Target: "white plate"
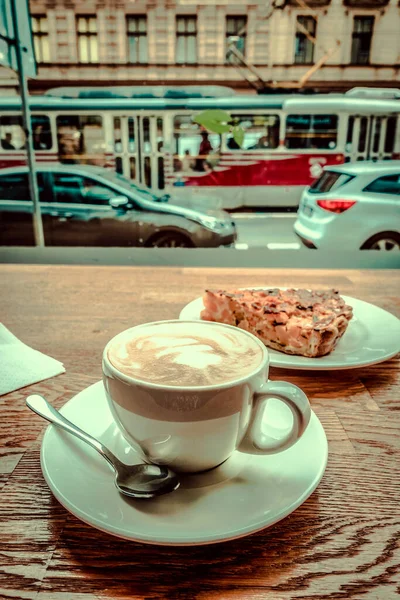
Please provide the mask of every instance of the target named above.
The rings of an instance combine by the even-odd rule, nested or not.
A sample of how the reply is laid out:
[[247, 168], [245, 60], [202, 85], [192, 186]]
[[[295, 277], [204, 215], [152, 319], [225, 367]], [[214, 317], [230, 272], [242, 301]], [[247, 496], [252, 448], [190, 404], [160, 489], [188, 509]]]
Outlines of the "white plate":
[[[386, 360], [396, 355], [400, 350], [400, 320], [390, 313], [372, 304], [350, 297], [342, 296], [346, 303], [353, 307], [353, 317], [344, 335], [333, 352], [327, 356], [311, 358], [287, 354], [268, 348], [271, 366], [290, 369], [313, 370], [328, 370], [349, 369], [378, 363]], [[199, 320], [201, 312], [204, 308], [202, 298], [197, 298], [184, 307], [178, 317], [182, 320]]]
[[[179, 490], [152, 500], [134, 500], [120, 495], [114, 486], [113, 475], [109, 466], [93, 449], [69, 434], [50, 424], [42, 442], [41, 461], [44, 477], [51, 490], [60, 503], [78, 518], [96, 528], [122, 538], [153, 544], [170, 545], [197, 545], [220, 542], [241, 537], [269, 526], [288, 515], [304, 502], [317, 487], [325, 470], [328, 452], [325, 432], [314, 412], [307, 430], [294, 447], [274, 456], [257, 456], [237, 452], [221, 466], [207, 473], [183, 477]], [[101, 381], [81, 392], [66, 404], [61, 411], [69, 419], [107, 445], [122, 459], [133, 464], [139, 461], [136, 453], [130, 448], [113, 423]], [[276, 402], [270, 410], [278, 410], [282, 405]]]

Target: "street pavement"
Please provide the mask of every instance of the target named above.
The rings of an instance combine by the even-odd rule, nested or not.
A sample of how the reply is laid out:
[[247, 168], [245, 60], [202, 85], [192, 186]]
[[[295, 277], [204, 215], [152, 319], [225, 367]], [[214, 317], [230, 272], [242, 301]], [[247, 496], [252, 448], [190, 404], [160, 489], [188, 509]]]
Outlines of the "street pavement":
[[264, 213], [232, 213], [232, 217], [236, 224], [238, 233], [238, 239], [236, 245], [236, 249], [246, 249], [250, 247], [266, 247], [270, 249], [291, 249], [296, 250], [300, 248], [301, 244], [293, 231], [293, 226], [296, 219], [296, 213], [262, 212]]

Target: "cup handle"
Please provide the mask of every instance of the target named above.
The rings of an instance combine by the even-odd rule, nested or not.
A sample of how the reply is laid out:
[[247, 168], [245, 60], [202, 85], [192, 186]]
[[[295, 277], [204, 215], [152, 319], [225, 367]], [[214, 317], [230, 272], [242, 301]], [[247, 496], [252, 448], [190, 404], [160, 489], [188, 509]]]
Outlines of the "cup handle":
[[[311, 414], [311, 408], [307, 396], [300, 388], [290, 383], [282, 381], [268, 381], [263, 387], [261, 392], [255, 393], [253, 409], [250, 423], [245, 436], [238, 448], [243, 451], [258, 454], [272, 454], [280, 452], [292, 446], [303, 434], [310, 420]], [[281, 428], [269, 426], [264, 418], [268, 402], [272, 398], [276, 398], [290, 409], [293, 417], [293, 423], [291, 429], [282, 438]]]

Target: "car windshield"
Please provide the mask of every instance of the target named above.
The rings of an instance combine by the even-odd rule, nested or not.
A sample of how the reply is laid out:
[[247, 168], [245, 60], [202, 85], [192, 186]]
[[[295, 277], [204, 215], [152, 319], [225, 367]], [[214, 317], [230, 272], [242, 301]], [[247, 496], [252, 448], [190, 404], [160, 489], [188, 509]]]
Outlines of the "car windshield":
[[152, 201], [158, 201], [160, 198], [147, 189], [134, 183], [123, 175], [104, 169], [101, 174], [102, 177], [110, 182], [120, 186], [132, 192], [134, 192], [140, 197], [145, 200]]
[[354, 177], [345, 173], [333, 171], [325, 171], [316, 181], [312, 183], [309, 189], [309, 192], [314, 193], [326, 193], [337, 189], [350, 181]]

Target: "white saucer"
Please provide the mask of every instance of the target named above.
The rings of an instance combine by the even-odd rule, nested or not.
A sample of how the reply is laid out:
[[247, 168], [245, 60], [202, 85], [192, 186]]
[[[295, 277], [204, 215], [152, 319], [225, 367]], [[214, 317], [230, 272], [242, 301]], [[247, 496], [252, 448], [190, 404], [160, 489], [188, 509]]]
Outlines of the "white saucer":
[[[342, 296], [346, 303], [353, 307], [353, 318], [350, 322], [347, 330], [335, 349], [332, 353], [326, 356], [315, 358], [311, 358], [287, 354], [268, 348], [271, 366], [290, 369], [313, 370], [329, 370], [348, 369], [375, 364], [386, 360], [396, 355], [400, 350], [400, 320], [390, 313], [372, 304], [350, 297]], [[182, 320], [199, 320], [201, 312], [204, 308], [202, 298], [197, 298], [184, 307], [178, 318]]]
[[[237, 452], [221, 466], [206, 473], [183, 477], [181, 487], [175, 492], [150, 500], [134, 500], [120, 495], [114, 486], [112, 471], [106, 462], [90, 447], [69, 434], [50, 424], [43, 439], [41, 453], [41, 465], [46, 482], [59, 502], [78, 518], [96, 528], [122, 538], [146, 543], [166, 545], [197, 545], [220, 542], [238, 538], [272, 525], [292, 512], [308, 498], [320, 482], [326, 466], [328, 450], [325, 432], [314, 412], [307, 430], [294, 447], [274, 456], [256, 456]], [[114, 426], [101, 381], [84, 390], [67, 403], [60, 411], [70, 420], [99, 439], [125, 461], [134, 464], [140, 460]]]

